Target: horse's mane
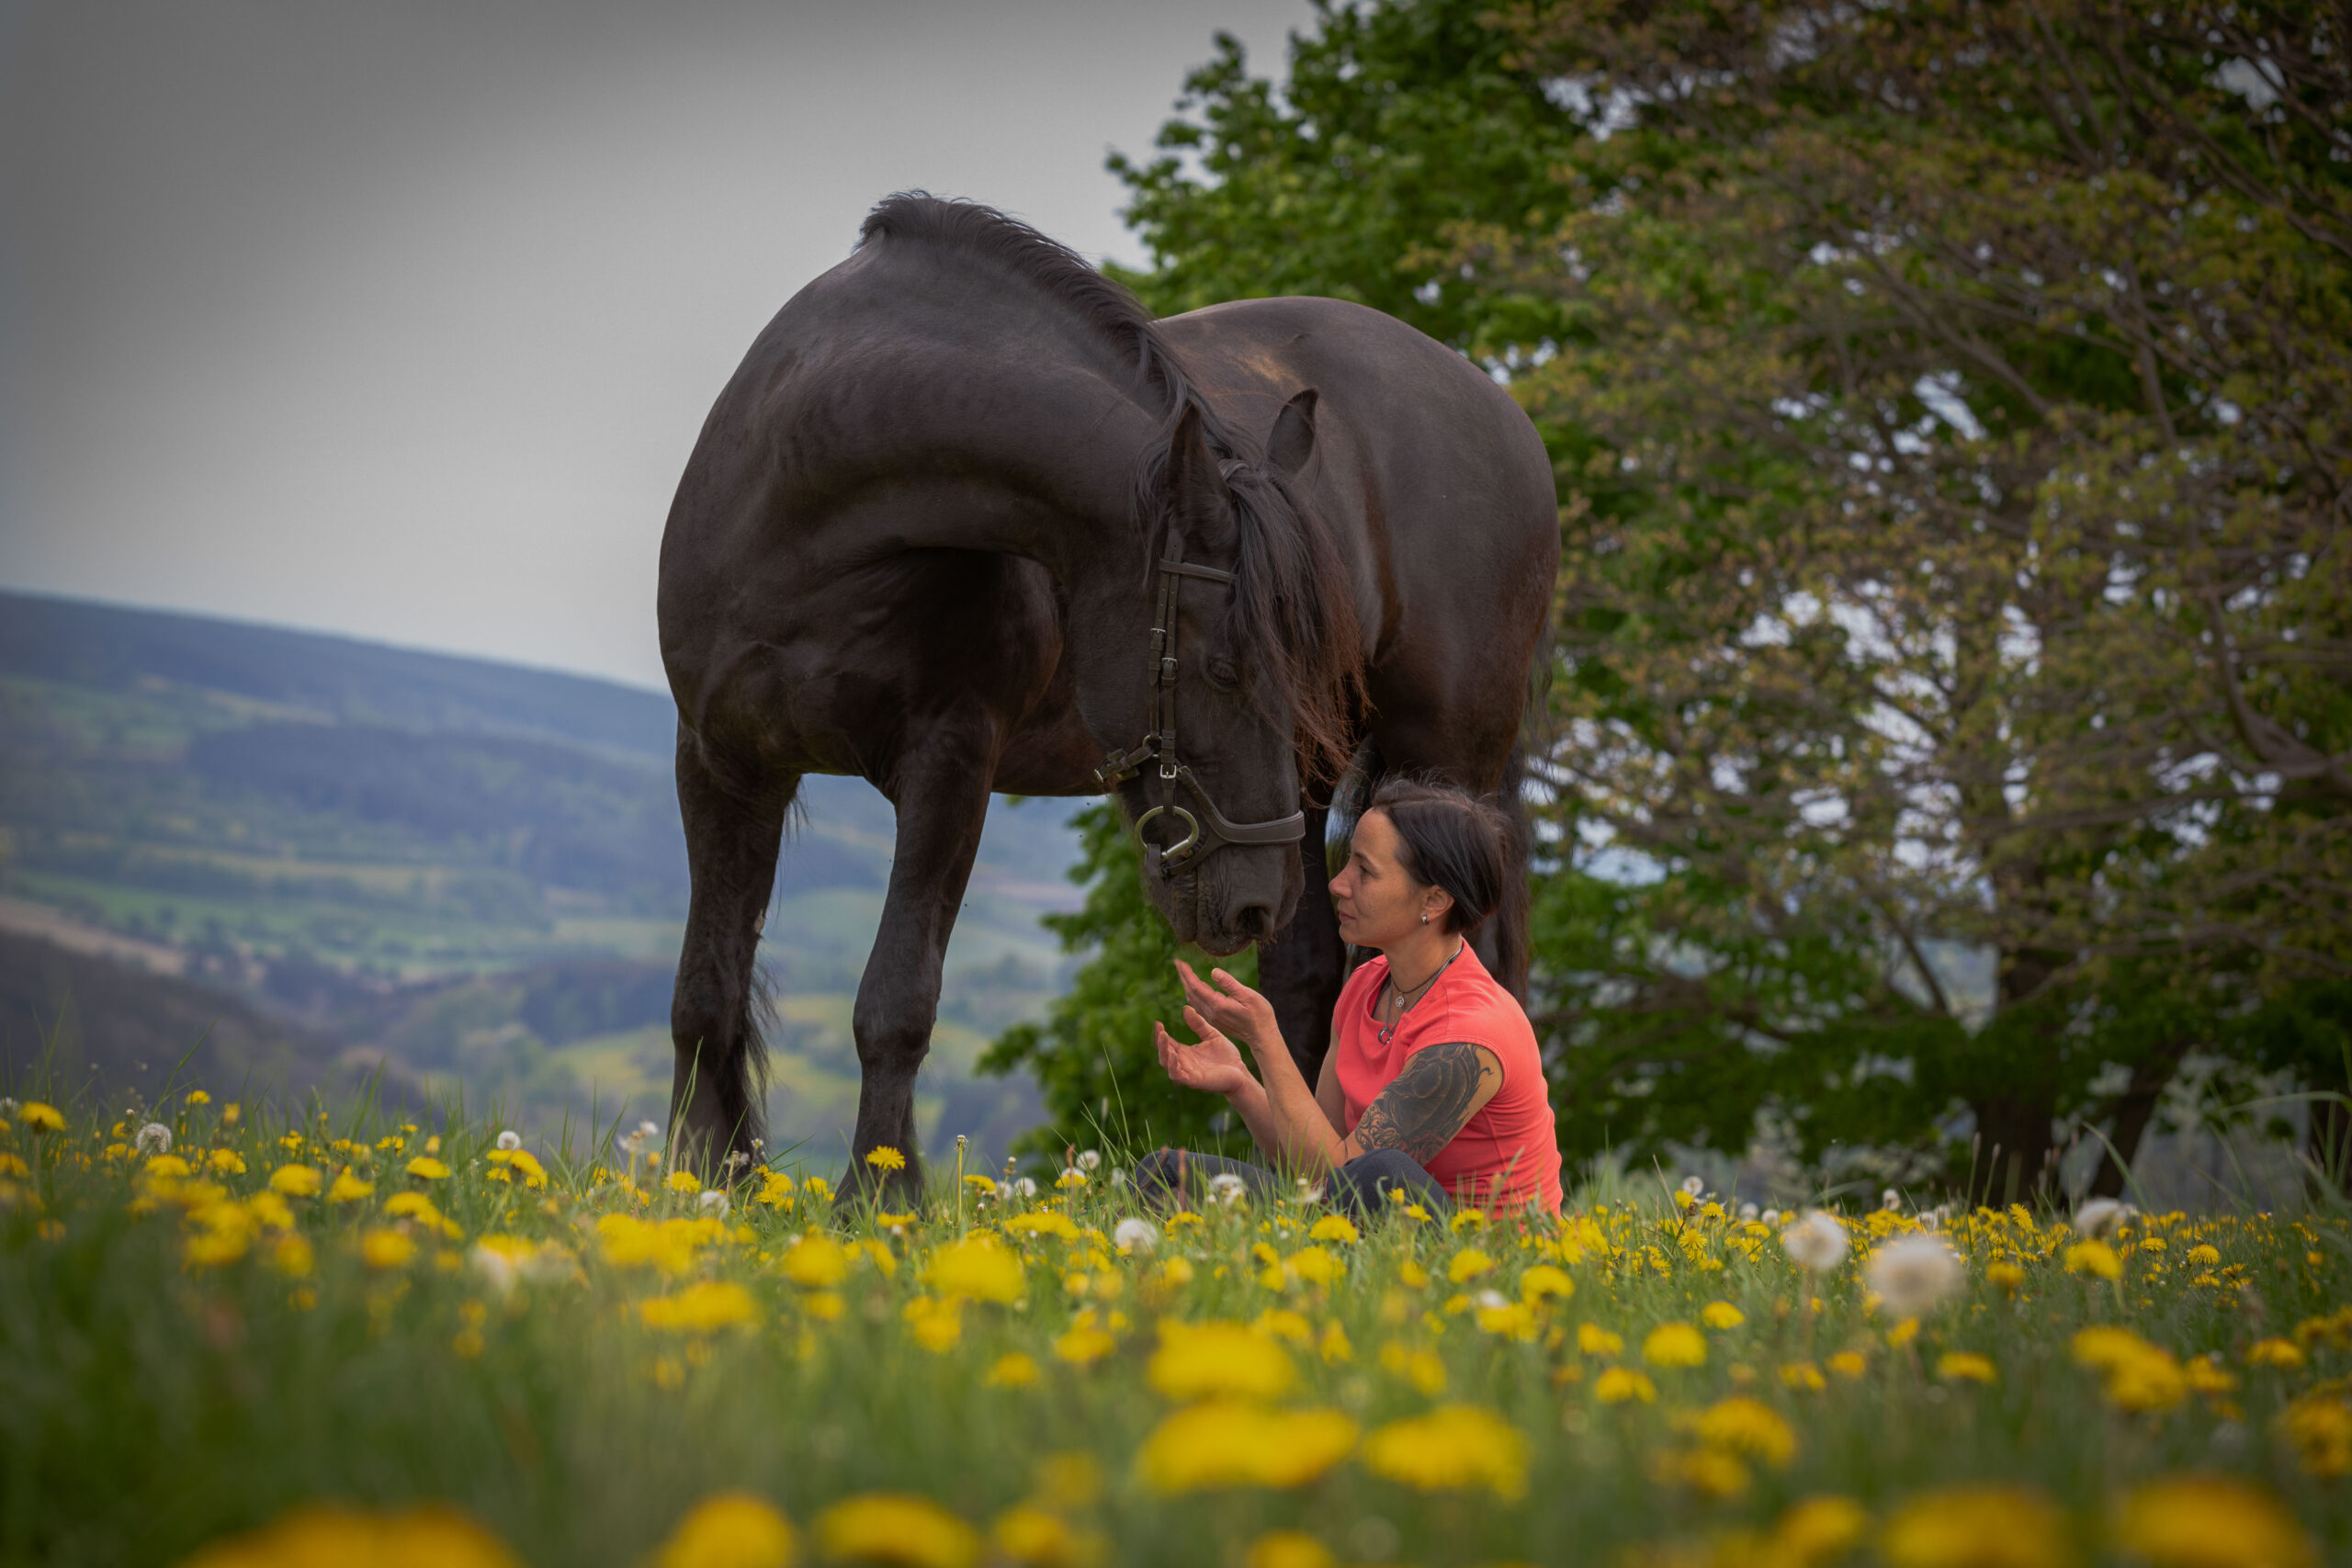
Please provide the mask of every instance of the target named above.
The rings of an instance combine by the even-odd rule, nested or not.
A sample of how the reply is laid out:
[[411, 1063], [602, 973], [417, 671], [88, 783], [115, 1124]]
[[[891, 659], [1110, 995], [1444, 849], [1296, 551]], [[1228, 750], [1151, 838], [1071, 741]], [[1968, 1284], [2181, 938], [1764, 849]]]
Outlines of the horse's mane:
[[1134, 367], [1146, 396], [1156, 392], [1166, 408], [1159, 439], [1149, 444], [1133, 479], [1132, 505], [1147, 574], [1155, 570], [1174, 518], [1167, 478], [1175, 427], [1188, 410], [1195, 412], [1210, 448], [1224, 461], [1238, 515], [1237, 580], [1227, 627], [1244, 656], [1270, 672], [1291, 699], [1302, 759], [1310, 776], [1335, 778], [1350, 759], [1362, 677], [1361, 641], [1348, 575], [1327, 525], [1301, 499], [1283, 472], [1267, 464], [1259, 443], [1225, 422], [1193, 384], [1139, 299], [1066, 246], [988, 206], [912, 191], [889, 196], [874, 208], [860, 229], [860, 246], [879, 239], [919, 239], [985, 259], [1061, 303]]

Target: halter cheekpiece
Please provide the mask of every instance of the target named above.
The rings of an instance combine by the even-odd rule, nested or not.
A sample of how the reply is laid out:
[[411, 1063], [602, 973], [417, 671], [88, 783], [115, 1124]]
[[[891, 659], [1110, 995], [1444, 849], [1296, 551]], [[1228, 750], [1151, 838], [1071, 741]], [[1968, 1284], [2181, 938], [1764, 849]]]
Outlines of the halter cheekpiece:
[[[1146, 841], [1147, 862], [1163, 879], [1224, 844], [1260, 845], [1298, 841], [1305, 834], [1305, 812], [1257, 823], [1234, 823], [1218, 811], [1201, 781], [1179, 753], [1177, 741], [1178, 620], [1179, 595], [1183, 579], [1192, 578], [1233, 586], [1235, 573], [1182, 561], [1181, 535], [1171, 526], [1156, 574], [1159, 584], [1152, 635], [1152, 676], [1151, 728], [1133, 749], [1112, 754], [1094, 770], [1098, 782], [1109, 792], [1149, 761], [1156, 761], [1157, 798], [1135, 821], [1137, 833], [1163, 813], [1182, 820], [1187, 831], [1176, 844], [1164, 849]], [[1180, 785], [1200, 808], [1197, 817], [1174, 798]], [[1221, 470], [1228, 479], [1240, 464], [1227, 461]]]

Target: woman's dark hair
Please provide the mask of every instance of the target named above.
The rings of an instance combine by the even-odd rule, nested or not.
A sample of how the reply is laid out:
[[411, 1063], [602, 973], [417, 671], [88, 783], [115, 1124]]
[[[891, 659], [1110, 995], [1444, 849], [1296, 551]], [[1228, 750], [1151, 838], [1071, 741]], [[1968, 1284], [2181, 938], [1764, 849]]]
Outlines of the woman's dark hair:
[[1443, 889], [1454, 901], [1443, 919], [1447, 932], [1472, 932], [1493, 914], [1502, 901], [1509, 870], [1506, 851], [1509, 825], [1500, 808], [1457, 787], [1404, 776], [1391, 776], [1378, 785], [1365, 809], [1381, 811], [1395, 828], [1403, 844], [1403, 869], [1417, 881]]

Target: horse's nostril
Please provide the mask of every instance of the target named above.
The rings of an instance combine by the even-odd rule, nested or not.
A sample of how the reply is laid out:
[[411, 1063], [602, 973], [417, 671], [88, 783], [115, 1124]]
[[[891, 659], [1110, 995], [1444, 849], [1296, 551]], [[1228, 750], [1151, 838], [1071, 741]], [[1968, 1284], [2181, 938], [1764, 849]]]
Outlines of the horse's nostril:
[[1241, 931], [1253, 940], [1263, 940], [1272, 935], [1274, 928], [1273, 911], [1267, 906], [1255, 904], [1245, 907], [1239, 913], [1238, 922]]

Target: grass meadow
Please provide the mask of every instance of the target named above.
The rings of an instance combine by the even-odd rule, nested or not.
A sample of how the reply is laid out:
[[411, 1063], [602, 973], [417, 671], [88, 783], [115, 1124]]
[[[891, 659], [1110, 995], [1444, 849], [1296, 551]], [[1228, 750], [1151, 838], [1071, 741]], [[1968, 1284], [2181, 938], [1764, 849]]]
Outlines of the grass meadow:
[[2352, 1241], [2341, 1214], [1917, 1213], [1906, 1206], [1748, 1217], [1666, 1183], [1588, 1185], [1559, 1219], [1448, 1222], [1400, 1206], [1359, 1228], [1304, 1201], [1145, 1211], [1105, 1150], [1033, 1187], [934, 1155], [927, 1201], [909, 1213], [844, 1205], [808, 1170], [761, 1170], [722, 1194], [662, 1164], [657, 1141], [605, 1134], [587, 1147], [523, 1146], [482, 1121], [274, 1112], [188, 1092], [149, 1106], [43, 1101], [19, 1085], [0, 1134], [0, 1560], [31, 1563], [911, 1564], [1601, 1564], [1608, 1568], [2311, 1567], [2352, 1560]]

